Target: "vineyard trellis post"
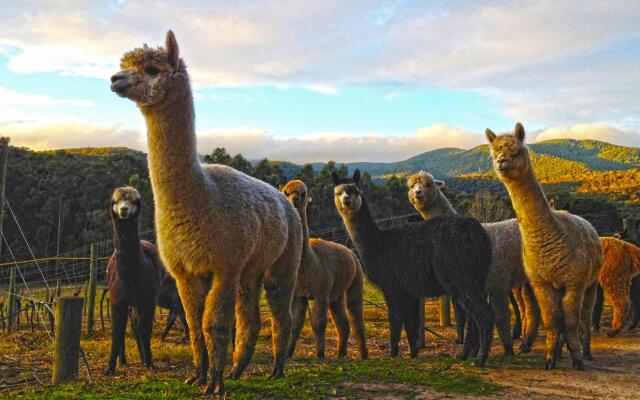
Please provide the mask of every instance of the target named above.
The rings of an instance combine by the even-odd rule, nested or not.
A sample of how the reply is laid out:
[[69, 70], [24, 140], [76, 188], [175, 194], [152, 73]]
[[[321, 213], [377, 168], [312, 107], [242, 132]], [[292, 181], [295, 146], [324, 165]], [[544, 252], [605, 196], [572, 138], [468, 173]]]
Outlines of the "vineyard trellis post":
[[[10, 137], [0, 137], [0, 263], [2, 260], [2, 238], [4, 213], [5, 195], [5, 183], [7, 166]], [[16, 272], [15, 267], [12, 267], [10, 271], [10, 283], [7, 314], [8, 318], [8, 329], [10, 332], [13, 328], [15, 320], [15, 311], [16, 305], [15, 290]]]
[[56, 299], [55, 326], [54, 359], [52, 377], [52, 384], [56, 385], [65, 381], [78, 375], [79, 365], [80, 345], [80, 341], [82, 322], [82, 310], [84, 301], [81, 297], [71, 296], [66, 297], [59, 297]]
[[440, 326], [442, 327], [451, 326], [450, 311], [450, 297], [447, 295], [442, 295], [439, 300], [439, 316]]
[[90, 267], [88, 291], [87, 308], [88, 313], [87, 316], [87, 322], [88, 336], [93, 334], [95, 322], [94, 317], [95, 300], [97, 279], [98, 257], [98, 249], [96, 243], [92, 243], [90, 249]]
[[16, 292], [16, 268], [12, 267], [10, 270], [10, 275], [8, 295], [8, 306], [7, 310], [8, 320], [8, 331], [12, 332], [16, 324], [16, 315], [17, 317], [16, 309], [20, 309], [17, 303]]

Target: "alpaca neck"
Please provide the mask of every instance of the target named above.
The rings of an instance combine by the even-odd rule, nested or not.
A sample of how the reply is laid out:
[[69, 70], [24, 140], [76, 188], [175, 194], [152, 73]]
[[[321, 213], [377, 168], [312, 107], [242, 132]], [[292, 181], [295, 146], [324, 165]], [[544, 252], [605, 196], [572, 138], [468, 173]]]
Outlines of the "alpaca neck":
[[556, 220], [533, 170], [530, 168], [526, 176], [519, 180], [505, 180], [504, 182], [513, 204], [513, 207], [522, 232], [525, 237], [535, 232], [554, 230], [556, 224]]
[[313, 252], [311, 248], [310, 242], [309, 231], [307, 220], [307, 214], [306, 209], [300, 209], [299, 212], [302, 222], [303, 241], [302, 248], [301, 258], [302, 262], [300, 267], [302, 272], [306, 265], [308, 265], [308, 261], [313, 257]]
[[164, 201], [166, 195], [171, 195], [170, 190], [175, 188], [180, 192], [187, 190], [193, 190], [202, 185], [192, 184], [203, 180], [204, 175], [197, 156], [195, 132], [195, 117], [192, 94], [187, 77], [182, 85], [176, 85], [176, 88], [166, 100], [159, 104], [148, 107], [140, 107], [146, 121], [149, 152], [149, 168], [156, 201]]
[[446, 197], [442, 192], [438, 190], [437, 195], [427, 201], [427, 203], [419, 207], [418, 210], [424, 220], [435, 217], [445, 215], [450, 215], [457, 214], [451, 205]]
[[352, 241], [362, 255], [367, 252], [368, 249], [375, 249], [375, 238], [380, 229], [378, 227], [373, 218], [367, 205], [363, 197], [359, 211], [352, 215], [342, 215], [347, 230]]
[[140, 241], [137, 216], [136, 218], [125, 220], [113, 220], [114, 251], [117, 261], [117, 267], [121, 276], [131, 272], [139, 265], [142, 255], [142, 249]]

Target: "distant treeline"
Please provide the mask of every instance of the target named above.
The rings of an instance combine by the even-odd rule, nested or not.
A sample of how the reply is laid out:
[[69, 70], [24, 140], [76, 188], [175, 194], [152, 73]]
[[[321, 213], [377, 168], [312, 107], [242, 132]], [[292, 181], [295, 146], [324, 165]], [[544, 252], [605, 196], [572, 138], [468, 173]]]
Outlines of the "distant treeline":
[[[112, 238], [111, 228], [106, 211], [113, 188], [130, 184], [140, 191], [143, 202], [143, 209], [140, 219], [142, 232], [153, 228], [153, 200], [149, 178], [146, 154], [124, 148], [76, 149], [41, 152], [11, 147], [7, 171], [6, 196], [36, 256], [41, 257], [52, 256], [99, 241]], [[333, 203], [333, 187], [330, 174], [335, 168], [342, 176], [351, 173], [346, 166], [330, 162], [321, 166], [308, 164], [300, 167], [290, 163], [263, 160], [252, 163], [241, 155], [230, 156], [224, 148], [219, 148], [204, 157], [204, 162], [226, 164], [277, 187], [296, 177], [305, 182], [313, 199], [309, 207], [309, 221], [312, 232], [343, 225]], [[546, 187], [548, 191], [556, 200], [556, 206], [586, 216], [604, 235], [620, 229], [622, 216], [638, 212], [637, 204], [616, 202], [603, 195], [584, 193], [583, 186], [563, 182]], [[472, 214], [484, 220], [497, 220], [513, 216], [509, 199], [500, 183], [483, 177], [448, 180], [445, 192], [459, 212]], [[369, 173], [364, 171], [361, 182], [376, 219], [415, 213], [407, 200], [406, 184], [403, 178], [393, 176], [388, 179], [374, 181]], [[29, 253], [8, 209], [4, 221], [4, 232], [17, 259], [28, 259]], [[5, 261], [9, 260], [7, 248], [3, 244], [1, 257]], [[617, 176], [611, 176], [610, 182], [618, 181]], [[58, 231], [60, 235], [58, 250]]]

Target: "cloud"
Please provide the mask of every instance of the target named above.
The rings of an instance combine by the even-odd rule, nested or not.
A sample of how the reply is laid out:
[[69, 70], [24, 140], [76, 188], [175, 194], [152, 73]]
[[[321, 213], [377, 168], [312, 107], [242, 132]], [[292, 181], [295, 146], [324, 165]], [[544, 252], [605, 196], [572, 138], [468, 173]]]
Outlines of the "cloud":
[[[433, 124], [406, 135], [385, 135], [374, 133], [359, 135], [348, 132], [317, 132], [294, 138], [280, 138], [260, 129], [245, 127], [221, 128], [199, 132], [197, 136], [199, 154], [210, 154], [215, 147], [225, 147], [230, 154], [240, 153], [252, 160], [267, 158], [273, 160], [284, 160], [298, 163], [335, 161], [340, 162], [362, 161], [381, 162], [400, 161], [430, 150], [446, 147], [469, 149], [486, 142], [483, 134], [444, 124]], [[45, 125], [22, 121], [0, 124], [2, 136], [11, 136], [11, 145], [28, 147], [38, 150], [79, 147], [110, 147], [123, 146], [147, 152], [147, 146], [144, 128], [136, 128], [117, 125], [96, 125], [81, 121], [68, 121]], [[640, 146], [640, 132], [624, 130], [604, 124], [582, 124], [568, 127], [554, 127], [529, 133], [527, 141], [531, 143], [544, 140], [561, 138], [592, 139], [628, 146]]]
[[68, 106], [85, 107], [89, 107], [93, 105], [93, 102], [89, 100], [73, 99], [65, 99], [55, 98], [40, 94], [26, 94], [14, 91], [0, 86], [0, 110], [4, 108], [23, 107], [27, 107], [31, 108], [36, 107], [43, 107], [47, 108], [52, 107]]

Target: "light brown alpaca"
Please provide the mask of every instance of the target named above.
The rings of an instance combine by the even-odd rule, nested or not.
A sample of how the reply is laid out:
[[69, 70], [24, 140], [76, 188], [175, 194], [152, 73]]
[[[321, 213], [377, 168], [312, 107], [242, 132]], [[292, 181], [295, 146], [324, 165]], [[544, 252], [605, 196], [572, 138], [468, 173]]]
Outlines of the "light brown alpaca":
[[631, 284], [633, 278], [640, 275], [640, 249], [632, 244], [613, 237], [600, 237], [602, 247], [604, 262], [599, 275], [599, 282], [602, 287], [607, 298], [612, 305], [614, 311], [612, 325], [612, 330], [605, 332], [609, 336], [614, 336], [620, 332], [629, 318], [629, 313], [631, 306], [630, 290]]
[[329, 310], [338, 335], [338, 357], [347, 356], [347, 343], [350, 331], [349, 320], [355, 331], [361, 358], [368, 359], [363, 311], [363, 271], [356, 254], [345, 246], [316, 238], [309, 238], [309, 230], [307, 220], [307, 207], [311, 199], [308, 195], [306, 184], [299, 180], [294, 180], [289, 182], [282, 188], [282, 192], [299, 212], [303, 226], [302, 258], [292, 306], [293, 328], [291, 339], [289, 343], [289, 356], [293, 355], [296, 343], [304, 322], [309, 300], [315, 300], [310, 315], [311, 324], [316, 343], [316, 354], [319, 359], [323, 359], [325, 350], [325, 332], [327, 321], [327, 311]]
[[[510, 325], [509, 295], [513, 288], [520, 300], [526, 305], [524, 309], [529, 315], [523, 318], [525, 337], [520, 348], [521, 352], [528, 352], [536, 338], [540, 317], [539, 307], [526, 277], [522, 260], [522, 241], [517, 219], [510, 219], [504, 221], [489, 223], [481, 223], [491, 239], [492, 253], [492, 263], [489, 271], [488, 282], [488, 289], [490, 301], [495, 317], [495, 323], [506, 355], [513, 355], [512, 335]], [[439, 216], [456, 214], [455, 210], [440, 189], [445, 186], [445, 182], [434, 179], [432, 175], [423, 170], [407, 178], [408, 194], [410, 202], [425, 220]]]
[[[546, 369], [554, 368], [565, 337], [571, 354], [573, 368], [584, 369], [583, 357], [591, 360], [590, 343], [591, 319], [595, 298], [598, 274], [602, 264], [602, 253], [598, 234], [591, 224], [582, 218], [563, 211], [557, 211], [550, 208], [532, 167], [527, 147], [524, 143], [525, 133], [523, 126], [517, 123], [513, 134], [505, 134], [498, 136], [487, 128], [486, 135], [490, 144], [495, 172], [506, 187], [511, 198], [523, 239], [523, 259], [526, 273], [533, 287], [542, 312], [542, 316], [546, 331]], [[578, 332], [582, 322], [584, 330], [584, 340], [581, 347]]]
[[302, 227], [298, 213], [281, 193], [269, 185], [231, 168], [220, 165], [199, 165], [196, 147], [193, 98], [185, 63], [179, 58], [178, 45], [170, 30], [166, 37], [166, 49], [138, 48], [126, 53], [121, 60], [122, 70], [111, 78], [113, 91], [136, 102], [146, 120], [149, 151], [149, 167], [155, 203], [155, 219], [158, 244], [163, 261], [176, 280], [191, 331], [191, 343], [196, 373], [186, 380], [186, 384], [206, 384], [208, 365], [213, 380], [205, 389], [205, 395], [224, 394], [223, 377], [235, 308], [238, 331], [231, 378], [238, 378], [250, 360], [255, 347], [260, 324], [259, 298], [263, 282], [272, 315], [274, 365], [271, 377], [282, 376], [291, 329], [291, 302], [299, 265], [302, 240]]

